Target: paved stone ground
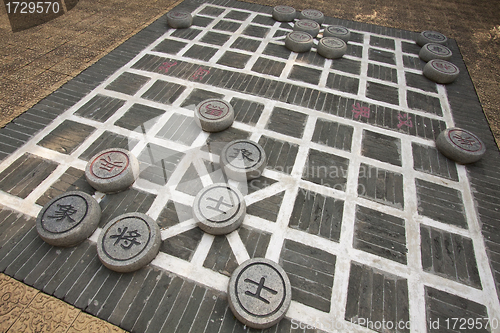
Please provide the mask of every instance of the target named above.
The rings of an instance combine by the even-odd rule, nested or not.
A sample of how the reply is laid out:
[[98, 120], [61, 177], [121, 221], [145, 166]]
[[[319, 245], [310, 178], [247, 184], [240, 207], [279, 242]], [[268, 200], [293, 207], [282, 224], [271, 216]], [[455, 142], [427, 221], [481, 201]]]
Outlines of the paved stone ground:
[[[12, 32], [13, 26], [10, 21], [3, 0], [0, 0], [0, 36], [1, 42], [0, 55], [0, 106], [1, 112], [0, 123], [2, 127], [95, 62], [169, 10], [177, 2], [173, 0], [159, 0], [154, 2], [130, 1], [125, 4], [118, 0], [111, 1], [89, 0], [84, 1], [70, 0], [60, 0], [60, 16], [46, 23], [24, 30]], [[17, 26], [24, 27], [32, 15], [16, 15]]]
[[[185, 1], [180, 5], [196, 14], [194, 25], [187, 30], [168, 30], [162, 17], [2, 129], [0, 164], [1, 230], [0, 271], [130, 332], [180, 331], [245, 331], [228, 310], [225, 293], [230, 273], [247, 258], [265, 257], [279, 262], [290, 277], [294, 298], [286, 319], [269, 331], [290, 331], [309, 324], [315, 330], [384, 331], [381, 321], [410, 326], [387, 331], [463, 331], [462, 325], [491, 323], [487, 331], [498, 331], [498, 270], [498, 152], [455, 42], [449, 44], [455, 55], [452, 61], [461, 68], [462, 75], [453, 85], [439, 86], [425, 79], [412, 32], [329, 18], [325, 24], [344, 24], [353, 31], [347, 54], [342, 60], [325, 60], [314, 52], [298, 55], [283, 48], [285, 34], [293, 27], [272, 20], [269, 7], [227, 0], [214, 0], [209, 2]], [[102, 226], [116, 215], [134, 211], [145, 213], [157, 220], [162, 229], [162, 250], [150, 266], [131, 274], [118, 274], [105, 269], [96, 257], [95, 241], [100, 229], [90, 239], [74, 249], [58, 249], [47, 245], [37, 236], [32, 224], [42, 205], [61, 192], [78, 188], [97, 197], [103, 210]], [[217, 157], [226, 141], [247, 137], [263, 145], [269, 161], [262, 178], [238, 186], [246, 196], [247, 216], [241, 228], [226, 236], [211, 236], [196, 228], [189, 210], [195, 194], [205, 185], [223, 180]], [[113, 195], [98, 194], [85, 181], [83, 170], [88, 159], [100, 150], [113, 147], [130, 149], [141, 161], [141, 177], [129, 190]], [[479, 134], [489, 149], [483, 161], [464, 168], [439, 155], [433, 142], [441, 130], [458, 124]], [[204, 98], [224, 98], [235, 107], [236, 121], [231, 129], [215, 134], [202, 133], [193, 123], [193, 107]]]
[[23, 332], [58, 332], [73, 333], [114, 332], [119, 333], [124, 331], [114, 326], [84, 312], [62, 301], [47, 295], [39, 291], [3, 274], [0, 274], [0, 296], [2, 300], [0, 316], [0, 331], [12, 333]]

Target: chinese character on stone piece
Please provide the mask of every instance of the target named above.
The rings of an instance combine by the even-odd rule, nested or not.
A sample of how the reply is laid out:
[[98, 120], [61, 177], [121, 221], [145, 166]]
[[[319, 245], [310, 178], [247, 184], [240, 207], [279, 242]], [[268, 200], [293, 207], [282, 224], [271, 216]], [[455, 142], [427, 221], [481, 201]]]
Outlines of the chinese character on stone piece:
[[442, 47], [435, 45], [437, 46], [432, 46], [432, 48], [431, 49], [437, 53], [443, 53], [443, 51], [444, 51]]
[[202, 68], [203, 67], [199, 67], [194, 73], [191, 77], [191, 78], [195, 80], [199, 80], [203, 79], [206, 75], [210, 73], [210, 71]]
[[[114, 245], [118, 245], [121, 241], [123, 243], [119, 245], [124, 249], [128, 250], [129, 249], [134, 245], [140, 245], [141, 243], [137, 241], [137, 238], [141, 236], [137, 231], [138, 230], [128, 231], [128, 227], [123, 228], [125, 229], [118, 228], [118, 234], [114, 235], [111, 235], [110, 238], [116, 238]], [[124, 235], [127, 233], [129, 235]]]
[[64, 218], [68, 218], [70, 221], [74, 222], [76, 221], [70, 217], [78, 211], [71, 205], [65, 205], [57, 204], [58, 208], [60, 209], [54, 212], [54, 216], [47, 216], [50, 218], [54, 218], [58, 221], [62, 221]]
[[400, 128], [405, 125], [409, 127], [409, 128], [413, 128], [413, 125], [411, 117], [407, 114], [403, 114], [399, 113], [398, 116], [399, 123], [396, 127]]
[[107, 170], [105, 171], [111, 172], [116, 168], [122, 168], [124, 162], [120, 161], [113, 162], [110, 155], [109, 155], [105, 158], [101, 158], [100, 160], [101, 162], [100, 169]]
[[456, 140], [460, 142], [460, 144], [468, 146], [473, 146], [475, 143], [476, 145], [476, 140], [472, 137], [463, 135], [455, 134], [454, 137]]
[[206, 107], [205, 113], [214, 116], [219, 116], [224, 112], [223, 107], [215, 106], [211, 104], [208, 104]]
[[437, 62], [433, 64], [436, 64], [434, 65], [444, 70], [449, 71], [453, 69], [454, 68], [446, 64], [439, 62]]
[[220, 212], [221, 213], [226, 214], [226, 211], [225, 211], [220, 208], [222, 204], [223, 205], [227, 207], [233, 207], [233, 205], [232, 204], [228, 204], [224, 202], [224, 197], [222, 196], [217, 200], [212, 198], [208, 198], [206, 199], [217, 203], [215, 207], [208, 206], [205, 208]]
[[433, 39], [440, 40], [442, 39], [441, 36], [440, 36], [436, 34], [428, 33], [427, 35], [428, 37]]
[[159, 71], [163, 71], [164, 73], [168, 73], [169, 69], [174, 66], [177, 65], [177, 62], [164, 62], [158, 69]]
[[[254, 160], [249, 157], [252, 155], [252, 152], [244, 148], [241, 149], [237, 148], [233, 148], [234, 154], [231, 156], [228, 157], [232, 158], [236, 158], [240, 160], [242, 160], [246, 159], [252, 162], [254, 162]], [[241, 156], [240, 158], [240, 154], [241, 152]]]
[[370, 109], [369, 107], [361, 106], [358, 102], [355, 106], [353, 103], [352, 107], [353, 106], [352, 112], [354, 113], [354, 118], [357, 119], [361, 117], [369, 118], [370, 116]]
[[258, 283], [254, 281], [249, 279], [245, 279], [245, 282], [250, 283], [257, 285], [257, 289], [255, 293], [251, 293], [250, 291], [246, 291], [245, 294], [256, 298], [267, 304], [271, 303], [268, 300], [261, 296], [262, 291], [263, 289], [267, 291], [273, 295], [276, 295], [278, 292], [270, 288], [265, 286], [265, 277], [262, 277]]
[[186, 16], [186, 14], [182, 12], [176, 12], [169, 14], [173, 17], [181, 18]]

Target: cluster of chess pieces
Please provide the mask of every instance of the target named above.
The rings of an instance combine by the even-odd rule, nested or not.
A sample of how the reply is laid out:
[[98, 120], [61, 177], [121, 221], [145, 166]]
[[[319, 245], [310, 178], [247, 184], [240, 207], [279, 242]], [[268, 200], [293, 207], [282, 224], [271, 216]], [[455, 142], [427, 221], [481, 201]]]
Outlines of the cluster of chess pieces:
[[[73, 246], [90, 237], [100, 223], [100, 206], [92, 196], [82, 192], [67, 192], [49, 201], [39, 213], [37, 226], [40, 236], [48, 243], [58, 246]], [[237, 187], [226, 183], [219, 183], [204, 188], [197, 194], [193, 203], [193, 216], [201, 229], [210, 234], [221, 235], [229, 233], [237, 229], [242, 223], [246, 213], [244, 197]], [[139, 161], [130, 151], [119, 148], [109, 148], [95, 154], [88, 162], [85, 169], [86, 181], [96, 190], [106, 195], [126, 190], [136, 181], [140, 173]], [[227, 142], [221, 152], [220, 165], [226, 177], [240, 183], [260, 177], [266, 166], [266, 155], [264, 149], [256, 142], [245, 139]], [[230, 103], [220, 99], [209, 99], [203, 101], [196, 106], [194, 113], [195, 122], [205, 132], [221, 132], [232, 126], [234, 119], [234, 110]], [[105, 225], [100, 235], [105, 235], [111, 227], [122, 230], [127, 226], [116, 226], [117, 220], [123, 220], [123, 215]], [[136, 238], [132, 243], [129, 239], [124, 246], [128, 250], [136, 245]], [[130, 271], [124, 265], [120, 265], [118, 271]], [[113, 243], [119, 244], [121, 239], [115, 239]], [[117, 270], [114, 266], [108, 265], [109, 268]], [[127, 227], [129, 234], [133, 228]], [[141, 215], [141, 219], [149, 219]], [[152, 229], [159, 231], [154, 225]], [[103, 264], [109, 264], [103, 259]], [[139, 231], [132, 234], [137, 235]]]
[[[284, 45], [293, 52], [301, 53], [310, 51], [316, 43], [316, 52], [327, 59], [341, 59], [347, 50], [347, 44], [352, 36], [349, 29], [343, 26], [335, 25], [329, 25], [323, 28], [325, 17], [321, 11], [314, 9], [305, 9], [298, 12], [291, 6], [278, 5], [273, 8], [272, 15], [276, 21], [293, 24], [293, 31], [287, 34]], [[451, 84], [460, 76], [460, 69], [450, 61], [453, 55], [452, 51], [446, 46], [448, 39], [445, 35], [435, 31], [423, 31], [417, 36], [416, 43], [420, 47], [419, 58], [426, 63], [423, 68], [423, 75], [430, 80], [440, 84]], [[485, 145], [477, 135], [465, 129], [451, 127], [440, 133], [436, 141], [436, 147], [443, 155], [460, 164], [474, 163], [480, 160], [486, 151]], [[192, 25], [193, 19], [191, 13], [180, 10], [173, 10], [167, 14], [167, 23], [172, 29], [187, 28]]]
[[[285, 272], [276, 262], [263, 258], [255, 258], [243, 262], [233, 274], [228, 285], [228, 299], [230, 307], [237, 318], [246, 325], [255, 328], [266, 328], [274, 325], [284, 316], [291, 302], [291, 285]], [[150, 263], [158, 254], [161, 243], [161, 231], [156, 221], [145, 214], [135, 212], [120, 215], [105, 224], [99, 234], [97, 241], [97, 254], [103, 265], [112, 270], [123, 273], [133, 272]], [[36, 224], [37, 232], [45, 242], [55, 246], [73, 247], [92, 236], [101, 222], [101, 207], [94, 197], [81, 191], [71, 191], [58, 196], [49, 201], [39, 213]], [[192, 205], [193, 217], [199, 227], [206, 232], [215, 235], [225, 235], [240, 227], [245, 217], [246, 207], [244, 196], [237, 187], [227, 183], [214, 183], [204, 188], [196, 195]], [[85, 176], [88, 183], [96, 190], [105, 194], [117, 193], [127, 189], [136, 181], [140, 172], [138, 159], [130, 152], [124, 149], [112, 148], [101, 151], [93, 156], [86, 165]], [[264, 149], [256, 142], [249, 140], [235, 140], [226, 144], [222, 150], [220, 158], [221, 167], [227, 178], [240, 183], [260, 177], [266, 165], [266, 155]], [[199, 127], [206, 132], [220, 132], [232, 126], [234, 119], [234, 110], [227, 101], [216, 99], [209, 99], [198, 104], [195, 109], [195, 120]]]

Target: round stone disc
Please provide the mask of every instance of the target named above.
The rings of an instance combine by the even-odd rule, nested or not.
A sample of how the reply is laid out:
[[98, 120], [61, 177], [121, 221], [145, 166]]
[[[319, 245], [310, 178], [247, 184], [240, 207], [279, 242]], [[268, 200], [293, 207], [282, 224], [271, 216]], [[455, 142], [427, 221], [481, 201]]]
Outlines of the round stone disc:
[[137, 158], [128, 151], [124, 149], [116, 148], [110, 148], [102, 151], [93, 156], [86, 165], [85, 175], [88, 182], [95, 189], [104, 193], [110, 193], [122, 191], [131, 186], [135, 181], [139, 174], [139, 164]]
[[457, 66], [447, 61], [439, 59], [430, 60], [424, 67], [423, 73], [427, 78], [437, 83], [443, 84], [447, 84], [453, 82], [458, 76], [460, 72]]
[[323, 37], [319, 42], [317, 48], [317, 52], [324, 57], [330, 59], [337, 59], [342, 57], [346, 53], [347, 49], [347, 44], [341, 39], [334, 37]]
[[323, 36], [326, 37], [334, 37], [339, 38], [346, 42], [350, 41], [350, 37], [351, 35], [350, 30], [345, 27], [336, 25], [332, 26], [329, 26], [324, 29]]
[[321, 11], [313, 9], [304, 9], [299, 15], [299, 19], [305, 19], [312, 20], [316, 22], [321, 25], [324, 21], [324, 15]]
[[419, 58], [426, 62], [427, 62], [434, 59], [449, 60], [451, 59], [452, 55], [452, 51], [448, 48], [446, 46], [439, 44], [429, 43], [424, 45], [421, 49], [419, 53]]
[[292, 291], [289, 279], [285, 271], [276, 262], [263, 258], [254, 258], [246, 261], [237, 268], [231, 276], [228, 288], [228, 299], [229, 305], [235, 317], [244, 324], [252, 328], [261, 329], [269, 328], [279, 322], [285, 315], [291, 303], [291, 295]]
[[273, 9], [273, 17], [276, 21], [285, 22], [290, 22], [294, 20], [297, 16], [297, 12], [294, 8], [289, 6], [279, 5], [280, 6], [275, 6]]
[[316, 22], [312, 20], [304, 19], [296, 21], [294, 27], [294, 31], [301, 31], [305, 32], [309, 34], [314, 38], [315, 37], [319, 34], [320, 29], [320, 25]]
[[231, 142], [230, 142], [222, 149], [221, 156], [221, 164], [226, 175], [231, 179], [239, 181], [246, 181], [250, 179], [254, 179], [260, 177], [266, 166], [266, 155], [264, 150], [258, 143], [248, 140], [236, 140]]
[[128, 213], [119, 216], [107, 223], [99, 236], [97, 243], [97, 251], [100, 261], [107, 267], [112, 270], [119, 272], [131, 272], [137, 270], [146, 265], [155, 258], [159, 251], [161, 243], [161, 238], [159, 226], [153, 219], [146, 215], [141, 213]]
[[86, 193], [78, 191], [71, 191], [54, 198], [43, 207], [38, 216], [36, 222], [36, 228], [39, 235], [43, 240], [49, 244], [56, 246], [70, 247], [78, 244], [91, 236], [96, 229], [99, 223], [101, 215], [101, 209], [97, 201], [91, 196]]
[[176, 29], [187, 28], [191, 26], [192, 24], [193, 18], [191, 14], [191, 13], [181, 10], [173, 10], [168, 13], [167, 14], [167, 22], [170, 27]]
[[428, 43], [443, 44], [443, 45], [447, 43], [447, 37], [442, 34], [438, 32], [432, 31], [422, 31], [418, 36], [416, 41], [419, 46], [423, 46]]
[[484, 154], [485, 154], [486, 148], [483, 142], [473, 133], [464, 129], [458, 128], [449, 128], [440, 133], [436, 141], [436, 146], [441, 153], [447, 157], [461, 164], [466, 164], [475, 162], [481, 159]]
[[295, 52], [300, 53], [306, 52], [311, 50], [313, 43], [313, 37], [309, 34], [305, 32], [301, 31], [295, 31], [288, 34], [285, 40], [285, 46], [290, 50]]
[[246, 214], [246, 206], [243, 195], [239, 190], [232, 186], [224, 183], [217, 183], [206, 187], [199, 192], [196, 196], [193, 205], [193, 216], [201, 229], [210, 234], [217, 235], [227, 234], [237, 229], [242, 223]]
[[199, 127], [208, 132], [220, 132], [230, 127], [234, 120], [234, 110], [230, 103], [219, 99], [209, 99], [203, 101], [196, 106], [195, 111], [195, 120]]

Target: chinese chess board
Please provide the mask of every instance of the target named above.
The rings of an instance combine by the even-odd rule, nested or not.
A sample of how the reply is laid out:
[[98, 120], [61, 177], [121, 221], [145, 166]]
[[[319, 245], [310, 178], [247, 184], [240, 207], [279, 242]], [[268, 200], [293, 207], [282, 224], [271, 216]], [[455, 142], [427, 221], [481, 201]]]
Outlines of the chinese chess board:
[[[456, 125], [455, 105], [460, 105], [460, 90], [472, 87], [457, 46], [452, 39], [448, 46], [455, 53], [452, 61], [462, 69], [456, 84], [446, 86], [435, 84], [422, 75], [423, 62], [419, 60], [416, 33], [327, 18], [323, 26], [342, 25], [352, 30], [347, 52], [342, 59], [328, 60], [313, 51], [297, 54], [284, 48], [285, 35], [293, 30], [293, 24], [277, 22], [271, 16], [272, 8], [248, 3], [215, 0], [207, 2], [187, 1], [178, 6], [193, 13], [193, 25], [186, 29], [170, 29], [163, 18], [94, 65], [35, 107], [40, 116], [62, 107], [55, 120], [43, 124], [22, 147], [10, 153], [0, 164], [0, 198], [5, 210], [11, 209], [35, 218], [44, 204], [65, 191], [82, 190], [96, 197], [102, 209], [101, 225], [86, 245], [96, 241], [105, 223], [123, 213], [142, 212], [156, 220], [161, 229], [162, 246], [151, 266], [217, 292], [226, 292], [230, 274], [248, 258], [264, 257], [279, 263], [289, 275], [292, 287], [292, 303], [285, 320], [329, 331], [342, 327], [350, 331], [384, 331], [379, 327], [366, 327], [366, 321], [394, 323], [388, 331], [426, 332], [435, 329], [433, 320], [440, 319], [441, 330], [450, 314], [491, 324], [488, 331], [496, 331], [494, 316], [500, 313], [495, 277], [492, 273], [467, 169], [438, 154], [433, 141], [442, 130]], [[228, 181], [243, 193], [248, 211], [241, 228], [225, 236], [212, 236], [197, 228], [190, 210], [195, 195], [207, 185], [226, 181], [218, 161], [223, 145], [235, 139], [249, 139], [259, 143], [267, 153], [267, 167], [260, 178], [244, 183]], [[85, 181], [84, 172], [87, 161], [99, 151], [111, 148], [129, 149], [140, 161], [140, 176], [129, 190], [107, 196], [92, 189]], [[229, 101], [235, 110], [235, 120], [231, 128], [218, 133], [204, 133], [194, 122], [193, 111], [198, 103], [211, 97]], [[88, 311], [109, 320], [102, 307]], [[97, 295], [106, 278], [92, 287]], [[82, 297], [62, 295], [68, 301]], [[109, 160], [107, 167], [120, 168]], [[395, 329], [399, 322], [411, 324]]]

